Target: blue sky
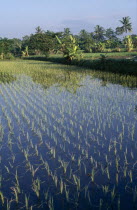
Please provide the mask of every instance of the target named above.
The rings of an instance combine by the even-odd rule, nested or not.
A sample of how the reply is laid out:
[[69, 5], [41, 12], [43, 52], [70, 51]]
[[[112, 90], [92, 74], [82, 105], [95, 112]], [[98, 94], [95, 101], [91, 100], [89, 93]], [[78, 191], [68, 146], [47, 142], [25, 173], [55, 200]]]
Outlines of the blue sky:
[[92, 32], [97, 24], [102, 26], [106, 28], [112, 27], [114, 29], [118, 26], [120, 26], [119, 20], [126, 16], [130, 16], [133, 27], [133, 33], [137, 33], [137, 0], [83, 0], [66, 0], [68, 1], [60, 0], [7, 0], [1, 1], [0, 8], [0, 37], [6, 37], [11, 38], [16, 37], [21, 38], [26, 35], [28, 35], [35, 32], [35, 28], [40, 25], [43, 30], [61, 31], [68, 26], [74, 34], [78, 33], [81, 29], [85, 29], [90, 32]]

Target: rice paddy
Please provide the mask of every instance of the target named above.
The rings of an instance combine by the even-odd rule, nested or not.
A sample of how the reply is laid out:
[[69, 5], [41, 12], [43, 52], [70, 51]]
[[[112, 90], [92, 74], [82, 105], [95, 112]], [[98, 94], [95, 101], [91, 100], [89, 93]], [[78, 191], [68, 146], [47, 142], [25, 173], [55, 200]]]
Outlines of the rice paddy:
[[71, 66], [53, 64], [49, 62], [27, 61], [15, 61], [13, 62], [0, 62], [0, 209], [24, 209], [28, 210], [39, 209], [64, 209], [68, 210], [73, 209], [135, 209], [137, 208], [137, 78], [130, 76], [123, 76], [115, 74], [102, 72], [97, 72]]

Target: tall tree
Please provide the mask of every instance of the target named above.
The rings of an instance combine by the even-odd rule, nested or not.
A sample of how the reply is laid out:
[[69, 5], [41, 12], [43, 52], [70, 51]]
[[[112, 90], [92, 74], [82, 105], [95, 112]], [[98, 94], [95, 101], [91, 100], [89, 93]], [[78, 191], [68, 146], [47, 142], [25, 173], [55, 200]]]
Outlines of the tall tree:
[[35, 28], [36, 32], [34, 33], [39, 34], [43, 33], [43, 31], [40, 26], [39, 26]]
[[93, 42], [94, 42], [91, 34], [87, 32], [87, 31], [83, 29], [83, 30], [80, 31], [79, 36], [79, 44], [80, 48], [86, 52], [91, 52], [92, 50]]
[[98, 25], [96, 25], [94, 32], [94, 38], [98, 41], [103, 41], [104, 39], [105, 29], [102, 27]]
[[35, 34], [33, 36], [33, 33], [30, 37], [28, 45], [30, 51], [37, 54], [43, 54], [48, 55], [49, 51], [52, 49], [53, 45], [53, 41], [51, 37], [44, 33], [37, 33]]
[[71, 33], [70, 28], [64, 28], [64, 36], [69, 36]]
[[126, 32], [131, 32], [132, 30], [132, 23], [130, 21], [131, 18], [128, 16], [124, 17], [123, 17], [121, 21], [120, 19], [120, 23], [122, 23], [122, 26], [121, 27], [117, 27], [116, 30], [117, 35], [120, 35], [124, 33], [124, 32], [128, 33]]
[[111, 39], [112, 40], [113, 39], [117, 39], [115, 31], [111, 28], [107, 28], [109, 29], [106, 29], [105, 33], [105, 37], [110, 40]]
[[6, 54], [11, 52], [13, 41], [12, 39], [4, 38], [2, 39], [0, 39], [0, 55], [2, 53]]
[[22, 41], [20, 39], [14, 38], [13, 37], [12, 42], [13, 42], [11, 46], [11, 53], [12, 53], [17, 56], [20, 56], [21, 55]]

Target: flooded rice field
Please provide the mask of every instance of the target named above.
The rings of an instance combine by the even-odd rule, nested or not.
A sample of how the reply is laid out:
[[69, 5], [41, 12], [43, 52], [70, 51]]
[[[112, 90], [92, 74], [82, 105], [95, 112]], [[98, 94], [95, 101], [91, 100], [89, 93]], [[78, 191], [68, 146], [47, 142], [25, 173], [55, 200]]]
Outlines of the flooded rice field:
[[96, 71], [90, 71], [85, 69], [43, 62], [28, 61], [0, 62], [0, 209], [27, 209], [56, 210], [61, 209], [70, 210], [75, 209], [80, 210], [97, 209], [101, 210], [110, 209], [137, 209], [137, 78]]

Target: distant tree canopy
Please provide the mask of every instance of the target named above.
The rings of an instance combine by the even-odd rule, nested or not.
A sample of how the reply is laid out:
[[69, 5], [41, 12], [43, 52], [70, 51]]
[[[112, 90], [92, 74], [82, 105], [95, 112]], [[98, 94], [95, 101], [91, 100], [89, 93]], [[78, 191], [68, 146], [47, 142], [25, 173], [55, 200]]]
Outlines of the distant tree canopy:
[[13, 44], [13, 40], [5, 38], [3, 40], [1, 37], [0, 42], [0, 55], [1, 53], [8, 54], [6, 53], [11, 52]]
[[30, 38], [28, 44], [29, 50], [33, 52], [31, 53], [35, 52], [37, 54], [43, 54], [50, 53], [48, 52], [52, 49], [53, 45], [53, 42], [52, 37], [44, 33], [37, 33], [35, 34], [30, 36]]
[[87, 32], [87, 31], [83, 29], [84, 30], [81, 30], [78, 37], [78, 41], [80, 49], [84, 50], [84, 52], [91, 52], [92, 50], [92, 46], [93, 48], [94, 42], [93, 35], [92, 34]]
[[105, 37], [104, 38], [105, 34], [105, 29], [102, 27], [98, 25], [96, 25], [94, 32], [94, 38], [98, 41], [104, 41]]
[[131, 36], [134, 48], [137, 48], [137, 35], [135, 34], [131, 35]]
[[105, 38], [110, 40], [114, 40], [112, 39], [117, 40], [117, 36], [115, 31], [111, 28], [107, 28], [109, 29], [106, 29], [105, 34]]
[[39, 26], [35, 29], [35, 33], [28, 36], [28, 35], [24, 36], [21, 41], [21, 39], [14, 38], [12, 39], [4, 38], [0, 38], [0, 57], [3, 58], [4, 53], [5, 55], [11, 53], [15, 56], [20, 56], [25, 55], [23, 56], [34, 55], [39, 55], [43, 54], [47, 55], [50, 53], [56, 53], [61, 52], [59, 42], [58, 42], [56, 37], [58, 37], [61, 42], [65, 43], [66, 47], [69, 46], [69, 45], [72, 41], [70, 38], [71, 35], [75, 41], [75, 45], [77, 46], [77, 50], [81, 50], [84, 52], [102, 52], [106, 49], [113, 50], [115, 47], [119, 51], [121, 47], [124, 47], [129, 50], [125, 45], [125, 39], [126, 41], [126, 46], [130, 46], [132, 42], [132, 47], [130, 47], [130, 49], [137, 48], [137, 35], [135, 34], [131, 35], [128, 39], [124, 37], [119, 38], [118, 36], [123, 34], [124, 33], [131, 32], [132, 30], [132, 24], [128, 15], [127, 17], [123, 17], [121, 21], [120, 19], [121, 26], [118, 26], [115, 30], [111, 28], [106, 29], [99, 25], [95, 25], [94, 31], [90, 32], [88, 32], [84, 29], [81, 30], [78, 35], [73, 35], [70, 29], [71, 28], [64, 28], [64, 31], [54, 32], [49, 30], [45, 31]]

